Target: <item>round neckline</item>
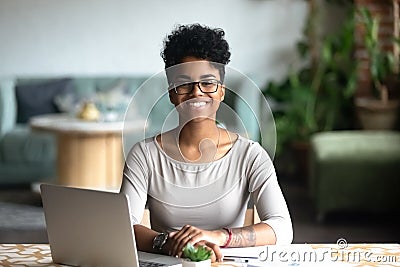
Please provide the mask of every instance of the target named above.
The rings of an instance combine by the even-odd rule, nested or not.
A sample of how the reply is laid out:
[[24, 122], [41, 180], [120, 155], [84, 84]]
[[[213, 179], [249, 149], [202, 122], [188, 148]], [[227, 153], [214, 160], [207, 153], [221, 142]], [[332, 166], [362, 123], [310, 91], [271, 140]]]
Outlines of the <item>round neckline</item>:
[[173, 158], [166, 153], [161, 147], [157, 141], [157, 136], [162, 134], [155, 135], [153, 138], [153, 142], [155, 143], [156, 147], [169, 161], [179, 164], [194, 166], [203, 166], [208, 165], [219, 162], [225, 160], [225, 158], [229, 158], [230, 156], [233, 152], [232, 152], [235, 148], [237, 146], [237, 142], [242, 138], [239, 134], [235, 133], [233, 134], [236, 134], [237, 138], [234, 142], [232, 146], [226, 154], [222, 157], [216, 160], [208, 162], [200, 163], [190, 162], [180, 161]]

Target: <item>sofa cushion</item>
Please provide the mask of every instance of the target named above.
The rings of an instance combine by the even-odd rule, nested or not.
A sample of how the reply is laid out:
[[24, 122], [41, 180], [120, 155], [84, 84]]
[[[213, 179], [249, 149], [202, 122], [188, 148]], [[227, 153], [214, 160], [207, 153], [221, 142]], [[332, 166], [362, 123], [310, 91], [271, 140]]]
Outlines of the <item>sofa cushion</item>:
[[54, 101], [55, 97], [58, 95], [63, 94], [70, 90], [72, 85], [72, 79], [56, 79], [58, 80], [53, 80], [36, 83], [22, 84], [16, 86], [17, 114], [17, 123], [26, 123], [32, 116], [51, 113], [58, 113], [59, 111]]
[[10, 131], [1, 139], [0, 146], [0, 151], [3, 164], [4, 163], [35, 163], [40, 164], [44, 162], [55, 162], [56, 156], [56, 141], [54, 136], [50, 134], [31, 132], [28, 125], [17, 125], [14, 129]]
[[359, 162], [365, 163], [370, 162], [374, 163], [381, 162], [395, 162], [400, 163], [400, 133], [393, 131], [334, 131], [315, 134], [312, 138], [311, 143], [315, 152], [315, 156], [319, 162], [330, 162], [337, 161], [350, 163]]

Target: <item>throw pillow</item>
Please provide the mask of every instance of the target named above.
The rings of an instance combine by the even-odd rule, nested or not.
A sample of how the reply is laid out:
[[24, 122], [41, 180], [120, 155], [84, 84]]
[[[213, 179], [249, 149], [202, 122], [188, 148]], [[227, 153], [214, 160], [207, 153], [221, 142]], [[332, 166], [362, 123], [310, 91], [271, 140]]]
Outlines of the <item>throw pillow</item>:
[[57, 107], [54, 100], [57, 95], [63, 94], [72, 88], [72, 79], [64, 78], [66, 79], [58, 79], [40, 83], [19, 85], [16, 86], [17, 114], [17, 123], [26, 123], [33, 116], [44, 114], [55, 113], [59, 113], [60, 111]]

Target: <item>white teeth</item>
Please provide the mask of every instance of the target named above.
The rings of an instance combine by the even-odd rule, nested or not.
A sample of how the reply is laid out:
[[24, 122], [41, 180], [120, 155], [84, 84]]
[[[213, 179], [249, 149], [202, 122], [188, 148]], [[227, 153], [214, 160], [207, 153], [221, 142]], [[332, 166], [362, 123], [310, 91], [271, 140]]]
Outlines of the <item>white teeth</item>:
[[206, 105], [206, 102], [192, 102], [188, 104], [191, 106], [194, 107], [201, 107]]

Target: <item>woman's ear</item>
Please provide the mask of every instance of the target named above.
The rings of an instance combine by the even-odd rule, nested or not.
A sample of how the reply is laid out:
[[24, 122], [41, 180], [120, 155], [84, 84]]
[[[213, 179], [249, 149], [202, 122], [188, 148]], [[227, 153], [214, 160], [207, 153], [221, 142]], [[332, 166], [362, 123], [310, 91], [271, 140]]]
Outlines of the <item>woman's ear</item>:
[[225, 86], [223, 83], [221, 86], [221, 102], [224, 101], [225, 91]]

